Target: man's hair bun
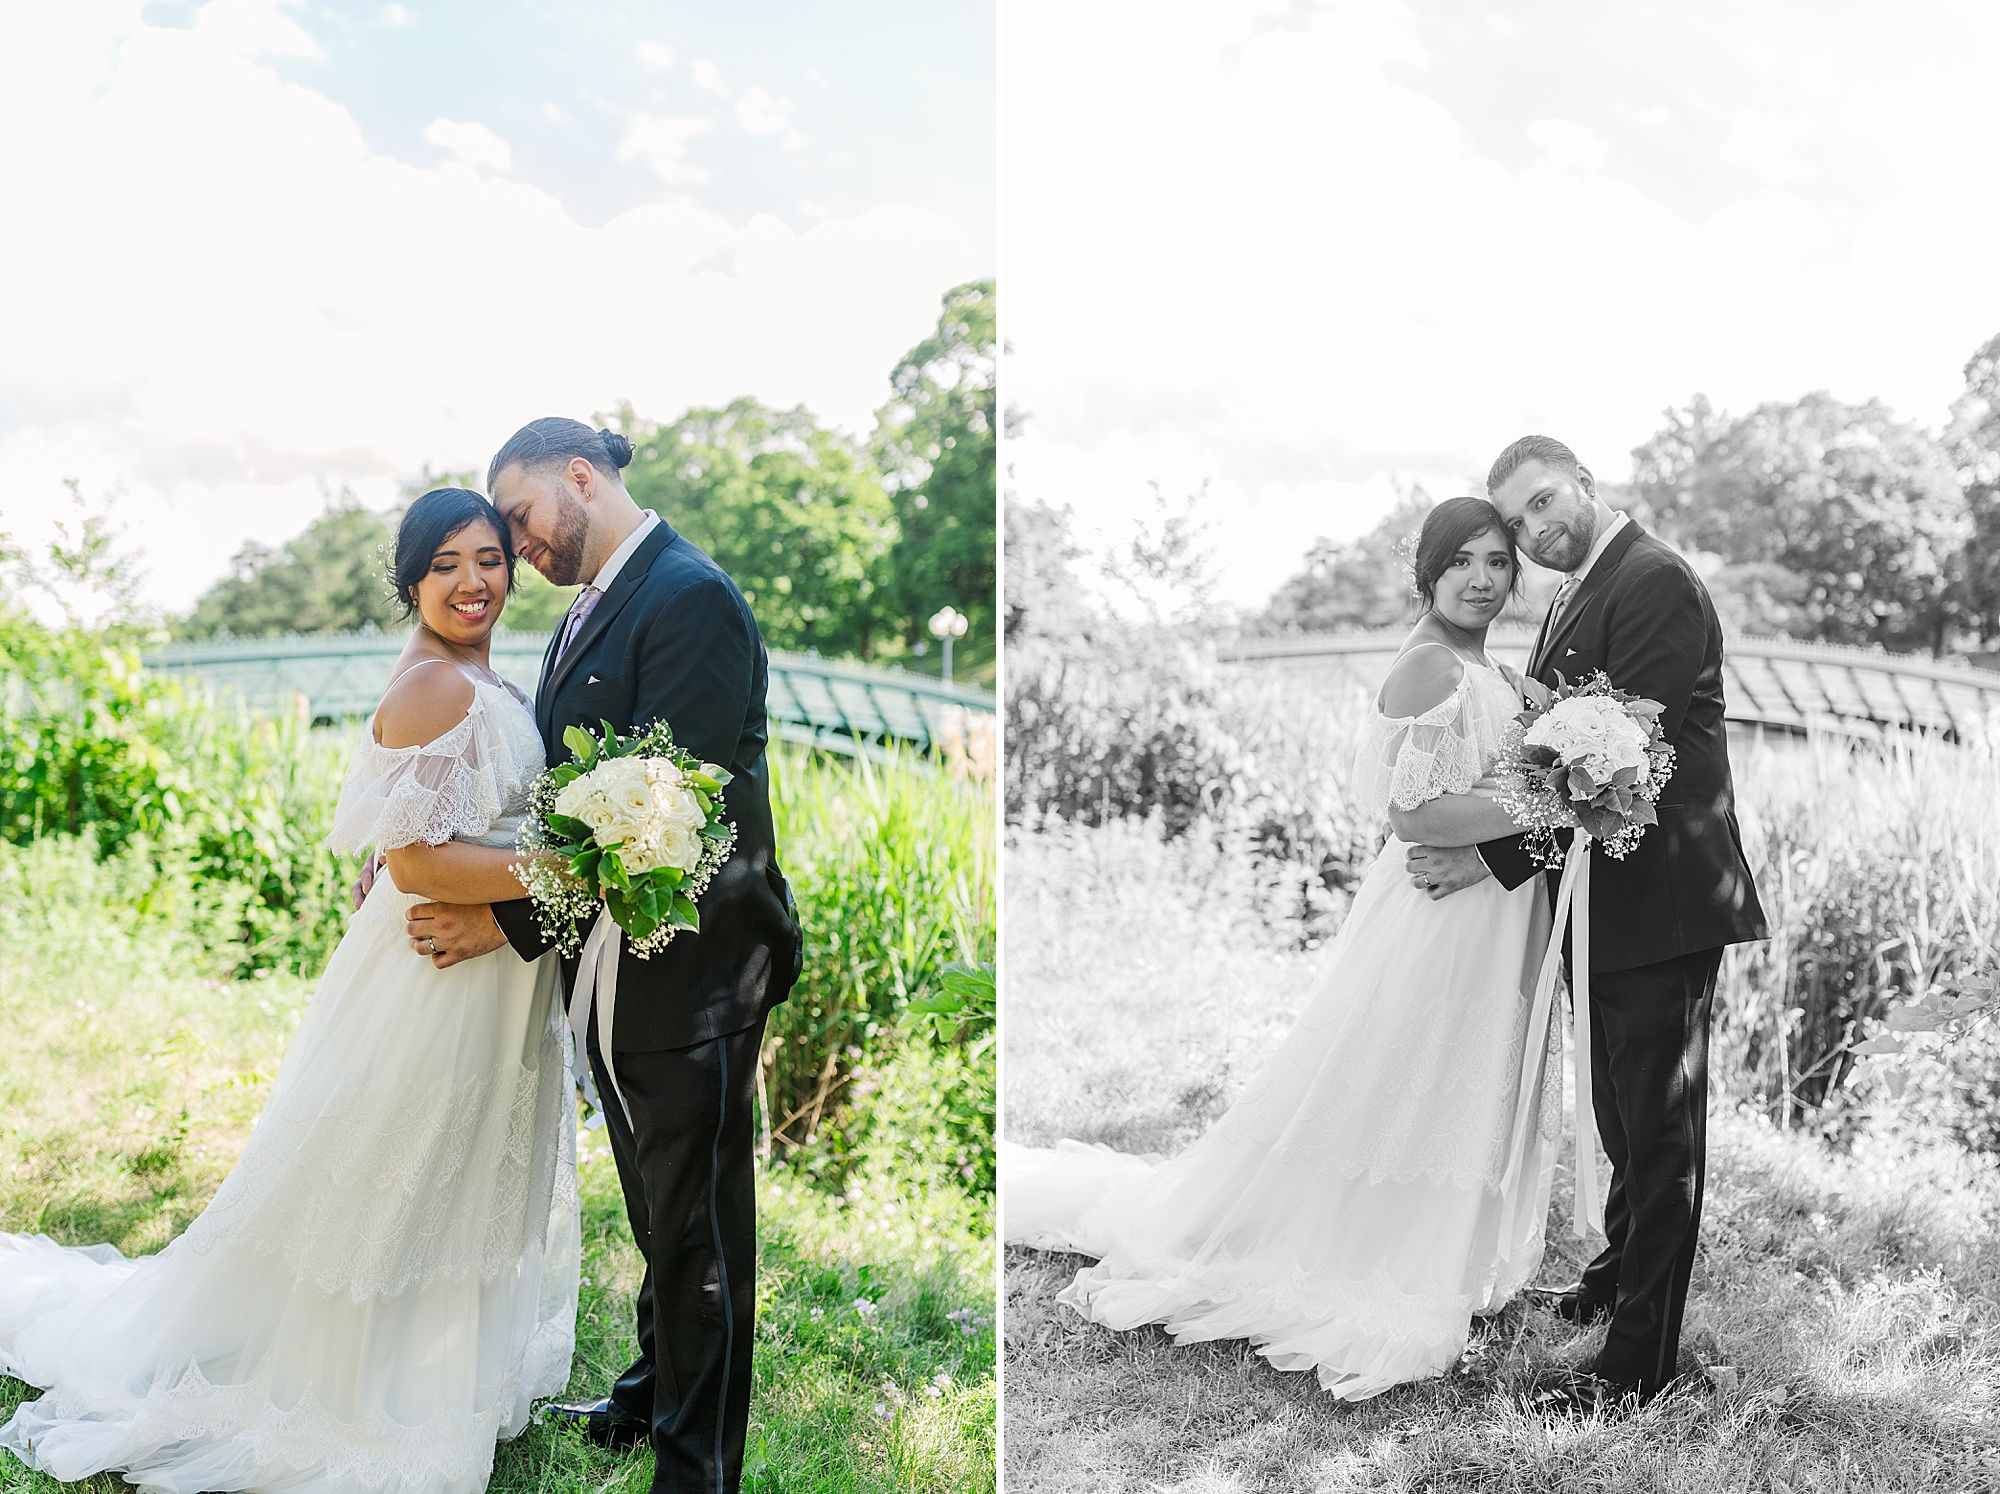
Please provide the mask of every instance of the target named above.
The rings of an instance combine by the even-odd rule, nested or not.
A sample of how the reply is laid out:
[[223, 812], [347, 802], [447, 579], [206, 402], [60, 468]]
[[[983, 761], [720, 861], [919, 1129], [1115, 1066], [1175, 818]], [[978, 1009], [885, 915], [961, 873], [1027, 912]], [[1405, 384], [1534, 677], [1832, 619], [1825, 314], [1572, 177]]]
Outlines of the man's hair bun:
[[630, 440], [624, 434], [600, 428], [597, 433], [602, 440], [605, 453], [613, 462], [617, 468], [621, 469], [629, 465], [633, 459], [634, 449]]

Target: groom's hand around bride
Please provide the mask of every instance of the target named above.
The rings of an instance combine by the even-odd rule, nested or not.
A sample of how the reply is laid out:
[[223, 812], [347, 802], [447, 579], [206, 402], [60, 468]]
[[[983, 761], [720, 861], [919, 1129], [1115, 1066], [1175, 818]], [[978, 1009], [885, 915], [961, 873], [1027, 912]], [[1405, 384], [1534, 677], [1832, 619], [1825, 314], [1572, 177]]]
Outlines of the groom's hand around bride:
[[1475, 884], [1492, 875], [1474, 846], [1440, 847], [1413, 845], [1406, 855], [1406, 869], [1414, 885], [1434, 901]]
[[470, 905], [424, 902], [411, 906], [405, 924], [411, 948], [441, 970], [498, 949], [508, 942], [488, 904]]

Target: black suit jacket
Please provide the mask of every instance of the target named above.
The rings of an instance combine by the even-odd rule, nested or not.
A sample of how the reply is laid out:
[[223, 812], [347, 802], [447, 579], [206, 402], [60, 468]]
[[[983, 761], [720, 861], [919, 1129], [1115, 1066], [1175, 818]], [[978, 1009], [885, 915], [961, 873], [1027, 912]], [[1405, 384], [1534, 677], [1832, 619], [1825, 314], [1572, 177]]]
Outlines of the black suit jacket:
[[[735, 775], [722, 796], [738, 834], [735, 849], [698, 902], [700, 934], [683, 931], [650, 959], [640, 960], [626, 944], [619, 967], [614, 1045], [619, 1053], [681, 1048], [749, 1027], [786, 996], [800, 971], [803, 944], [792, 897], [778, 864], [766, 758], [767, 654], [742, 592], [714, 561], [663, 521], [635, 549], [558, 663], [554, 656], [560, 625], [545, 657], [535, 705], [550, 765], [571, 761], [562, 734], [572, 724], [598, 731], [606, 719], [624, 735], [665, 719], [677, 745]], [[550, 947], [526, 899], [494, 905], [496, 920], [522, 958], [535, 959]], [[564, 960], [565, 980], [575, 982], [576, 962]]]
[[[1724, 719], [1721, 627], [1704, 586], [1682, 556], [1629, 520], [1607, 546], [1552, 631], [1546, 618], [1528, 672], [1550, 688], [1602, 669], [1615, 687], [1662, 703], [1661, 729], [1676, 751], [1675, 767], [1657, 806], [1659, 819], [1625, 860], [1593, 855], [1591, 961], [1593, 973], [1622, 970], [1769, 935], [1743, 850], [1736, 817]], [[1479, 845], [1483, 860], [1505, 887], [1518, 887], [1537, 870], [1518, 836]]]

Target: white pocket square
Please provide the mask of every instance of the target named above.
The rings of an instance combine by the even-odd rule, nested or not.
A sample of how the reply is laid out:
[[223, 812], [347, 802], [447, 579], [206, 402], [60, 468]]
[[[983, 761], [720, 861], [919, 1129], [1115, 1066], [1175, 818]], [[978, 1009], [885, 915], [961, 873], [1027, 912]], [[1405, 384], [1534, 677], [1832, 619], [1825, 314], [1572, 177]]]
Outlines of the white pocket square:
[[599, 683], [599, 677], [594, 675], [589, 676], [586, 682], [588, 684], [592, 684]]

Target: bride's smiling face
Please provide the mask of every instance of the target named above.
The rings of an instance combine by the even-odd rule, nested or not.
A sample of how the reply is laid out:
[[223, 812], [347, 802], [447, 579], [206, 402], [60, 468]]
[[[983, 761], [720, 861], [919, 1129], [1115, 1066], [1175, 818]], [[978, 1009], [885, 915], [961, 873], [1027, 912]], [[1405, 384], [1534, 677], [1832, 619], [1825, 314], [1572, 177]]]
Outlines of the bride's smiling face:
[[1467, 538], [1458, 548], [1436, 579], [1433, 608], [1444, 620], [1460, 628], [1481, 632], [1495, 619], [1506, 602], [1515, 579], [1516, 563], [1512, 545], [1497, 528]]
[[424, 625], [449, 643], [470, 647], [485, 640], [504, 610], [508, 586], [508, 567], [500, 537], [488, 521], [477, 518], [444, 540], [432, 557], [427, 572], [415, 587], [417, 609]]

